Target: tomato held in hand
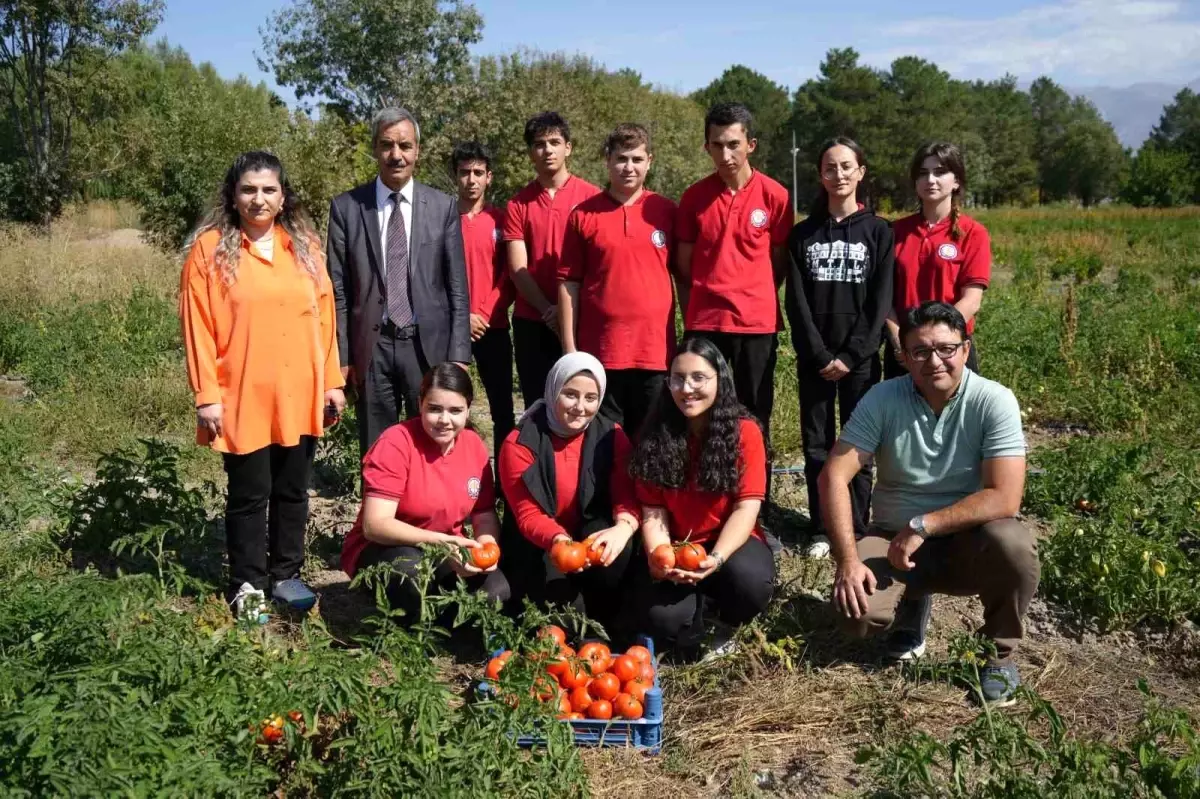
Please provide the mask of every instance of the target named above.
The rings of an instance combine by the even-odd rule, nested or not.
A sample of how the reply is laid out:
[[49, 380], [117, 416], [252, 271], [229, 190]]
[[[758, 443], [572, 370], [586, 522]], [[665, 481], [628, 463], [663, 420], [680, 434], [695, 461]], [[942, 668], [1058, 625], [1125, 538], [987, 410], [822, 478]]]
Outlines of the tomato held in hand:
[[592, 548], [594, 537], [589, 537], [584, 543], [587, 548], [588, 567], [599, 566], [603, 566], [603, 562], [604, 552], [603, 548]]
[[642, 717], [644, 712], [643, 704], [628, 694], [622, 693], [617, 696], [613, 702], [613, 710], [621, 717], [625, 719], [632, 720], [638, 719]]
[[588, 688], [589, 692], [594, 699], [601, 700], [613, 700], [620, 692], [621, 682], [614, 673], [604, 673], [593, 679]]
[[579, 656], [587, 665], [591, 675], [595, 677], [609, 670], [612, 663], [611, 651], [607, 645], [599, 642], [589, 642], [582, 645], [579, 650]]
[[570, 574], [578, 571], [586, 566], [588, 559], [586, 546], [580, 542], [570, 541], [560, 541], [552, 546], [550, 553], [551, 560], [556, 569], [565, 574]]
[[707, 557], [707, 553], [702, 545], [695, 543], [686, 543], [678, 548], [675, 553], [675, 559], [679, 569], [690, 571], [697, 571], [703, 562]]
[[615, 658], [610, 671], [619, 679], [622, 684], [637, 677], [639, 667], [639, 663], [627, 654]]
[[650, 558], [651, 565], [658, 571], [665, 571], [675, 568], [676, 560], [675, 552], [669, 544], [661, 544], [652, 551]]
[[613, 714], [613, 708], [611, 703], [607, 700], [594, 700], [588, 707], [586, 711], [588, 718], [596, 720], [608, 720], [612, 718]]
[[497, 564], [500, 557], [500, 547], [494, 542], [490, 541], [477, 548], [473, 548], [471, 551], [472, 562], [475, 567], [482, 569], [487, 569]]

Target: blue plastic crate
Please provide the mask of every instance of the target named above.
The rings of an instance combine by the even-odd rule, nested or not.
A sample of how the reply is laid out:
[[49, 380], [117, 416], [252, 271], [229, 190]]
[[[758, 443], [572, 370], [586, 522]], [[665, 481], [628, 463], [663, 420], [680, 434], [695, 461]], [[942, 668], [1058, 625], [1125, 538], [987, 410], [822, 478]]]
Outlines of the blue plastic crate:
[[[662, 741], [663, 705], [657, 663], [655, 663], [654, 686], [646, 691], [643, 718], [635, 720], [614, 719], [610, 720], [561, 720], [554, 723], [571, 725], [574, 741], [577, 746], [598, 747], [632, 747], [653, 755], [659, 753]], [[544, 738], [535, 733], [516, 736], [517, 744], [524, 749], [544, 745]], [[647, 648], [653, 657], [656, 651], [652, 639], [646, 636], [639, 636], [638, 643]], [[498, 649], [493, 652], [493, 657], [499, 655], [504, 649]], [[480, 690], [487, 693], [488, 686], [481, 684]]]

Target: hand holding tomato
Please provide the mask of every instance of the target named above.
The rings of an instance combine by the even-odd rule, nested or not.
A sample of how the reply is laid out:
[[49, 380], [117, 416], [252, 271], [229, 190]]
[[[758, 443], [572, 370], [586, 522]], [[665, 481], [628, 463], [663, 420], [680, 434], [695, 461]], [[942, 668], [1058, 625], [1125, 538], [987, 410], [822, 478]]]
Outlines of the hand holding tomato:
[[588, 566], [588, 548], [581, 542], [576, 542], [563, 535], [555, 540], [549, 551], [550, 559], [555, 568], [564, 575], [580, 572]]
[[590, 565], [601, 565], [608, 568], [621, 555], [634, 533], [634, 528], [627, 524], [618, 523], [613, 526], [591, 535], [585, 543], [590, 551], [601, 551], [600, 564], [591, 561]]
[[481, 536], [478, 540], [462, 536], [447, 535], [448, 542], [459, 548], [451, 551], [450, 563], [451, 567], [458, 576], [467, 577], [493, 571], [497, 568], [494, 562], [488, 569], [480, 568], [474, 564], [475, 553], [484, 548], [487, 543], [496, 544], [492, 536]]

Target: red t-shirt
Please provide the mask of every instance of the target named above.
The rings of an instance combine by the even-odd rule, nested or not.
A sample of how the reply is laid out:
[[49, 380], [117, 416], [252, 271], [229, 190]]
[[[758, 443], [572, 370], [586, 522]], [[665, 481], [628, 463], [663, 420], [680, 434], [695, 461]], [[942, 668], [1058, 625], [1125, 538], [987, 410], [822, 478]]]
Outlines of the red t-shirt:
[[[381, 435], [363, 459], [363, 496], [398, 500], [396, 519], [426, 530], [462, 536], [464, 522], [471, 515], [495, 511], [495, 496], [493, 476], [489, 461], [489, 449], [474, 431], [467, 429], [460, 432], [452, 450], [447, 455], [426, 435], [419, 417], [391, 426]], [[362, 508], [344, 543], [341, 558], [342, 570], [353, 577], [361, 551], [369, 544], [362, 531]]]
[[[507, 204], [502, 239], [507, 242], [523, 240], [526, 246], [528, 270], [547, 299], [553, 304], [557, 304], [559, 260], [568, 219], [572, 210], [583, 201], [599, 193], [600, 189], [579, 177], [570, 176], [566, 183], [551, 196], [535, 178]], [[541, 321], [541, 314], [517, 291], [514, 317]]]
[[[925, 224], [922, 214], [918, 213], [899, 219], [893, 224], [895, 247], [894, 308], [899, 319], [908, 309], [927, 301], [940, 301], [952, 304], [960, 298], [964, 288], [974, 285], [986, 288], [990, 282], [992, 259], [989, 234], [984, 226], [964, 214], [957, 216], [961, 234], [957, 241], [951, 237], [949, 217], [932, 226]], [[968, 324], [968, 334], [974, 330], [973, 318]]]
[[[663, 488], [640, 480], [636, 481], [636, 497], [643, 506], [664, 507], [668, 514], [670, 539], [677, 541], [688, 540], [699, 543], [715, 542], [738, 501], [749, 499], [764, 499], [766, 494], [766, 453], [763, 435], [756, 422], [750, 419], [742, 419], [740, 431], [739, 479], [736, 491], [726, 494], [719, 494], [703, 491], [696, 487], [693, 477], [686, 488], [678, 489]], [[763, 538], [758, 522], [751, 533], [756, 537]], [[693, 443], [692, 464], [697, 463], [698, 449]]]
[[505, 263], [504, 250], [500, 243], [500, 233], [503, 226], [503, 212], [492, 206], [487, 206], [472, 218], [464, 214], [460, 216], [469, 291], [469, 312], [483, 317], [491, 327], [507, 329], [509, 325], [507, 312], [513, 298], [513, 286]]
[[636, 369], [665, 370], [674, 345], [674, 297], [668, 261], [672, 245], [676, 206], [671, 200], [645, 190], [632, 205], [621, 205], [606, 192], [586, 200], [571, 214], [565, 236], [559, 271], [560, 280], [580, 283], [577, 348], [596, 356], [607, 369]]
[[[530, 493], [521, 476], [535, 463], [535, 454], [517, 441], [520, 431], [519, 427], [509, 434], [501, 447], [498, 469], [499, 479], [509, 506], [514, 513], [519, 530], [529, 541], [546, 550], [555, 536], [563, 534], [572, 536], [581, 519], [578, 490], [584, 435], [580, 434], [568, 439], [552, 436], [557, 508], [553, 516], [546, 513]], [[627, 473], [632, 447], [624, 431], [616, 425], [610, 488], [614, 519], [618, 513], [628, 513], [640, 519], [640, 510], [634, 495], [633, 482]]]
[[758, 171], [754, 171], [749, 182], [734, 195], [716, 172], [688, 188], [680, 200], [675, 236], [681, 242], [694, 244], [691, 266], [691, 287], [685, 321], [685, 329], [746, 333], [771, 333], [783, 329], [771, 255], [772, 248], [786, 245], [793, 222], [787, 191], [782, 185]]

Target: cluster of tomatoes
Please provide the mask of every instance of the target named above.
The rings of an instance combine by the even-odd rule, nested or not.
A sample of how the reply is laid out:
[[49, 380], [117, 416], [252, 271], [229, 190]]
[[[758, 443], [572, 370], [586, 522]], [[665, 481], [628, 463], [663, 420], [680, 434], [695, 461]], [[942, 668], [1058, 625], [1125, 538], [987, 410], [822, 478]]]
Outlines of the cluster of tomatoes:
[[561, 540], [552, 545], [549, 552], [551, 561], [562, 574], [570, 574], [592, 566], [602, 565], [603, 559], [603, 549], [592, 549], [591, 544], [594, 537], [590, 537], [584, 541], [567, 541]]
[[[258, 743], [272, 746], [281, 742], [285, 736], [284, 728], [285, 722], [284, 717], [278, 714], [272, 714], [258, 725], [250, 724], [251, 733], [258, 731]], [[304, 720], [301, 711], [293, 710], [286, 715], [288, 719], [303, 731]]]
[[[646, 693], [654, 684], [655, 670], [652, 655], [646, 647], [635, 645], [622, 654], [614, 655], [608, 645], [595, 641], [584, 643], [577, 652], [566, 643], [566, 633], [559, 627], [551, 625], [540, 630], [538, 635], [552, 638], [558, 645], [558, 653], [546, 661], [544, 675], [539, 675], [534, 691], [539, 700], [557, 702], [557, 718], [561, 720], [609, 720], [615, 718], [635, 720], [643, 717]], [[505, 651], [489, 660], [485, 672], [487, 679], [495, 682], [514, 653]]]
[[650, 560], [652, 565], [659, 571], [666, 571], [677, 567], [687, 571], [698, 571], [701, 565], [707, 559], [707, 552], [701, 544], [690, 542], [686, 542], [674, 548], [671, 544], [661, 544], [652, 551]]

